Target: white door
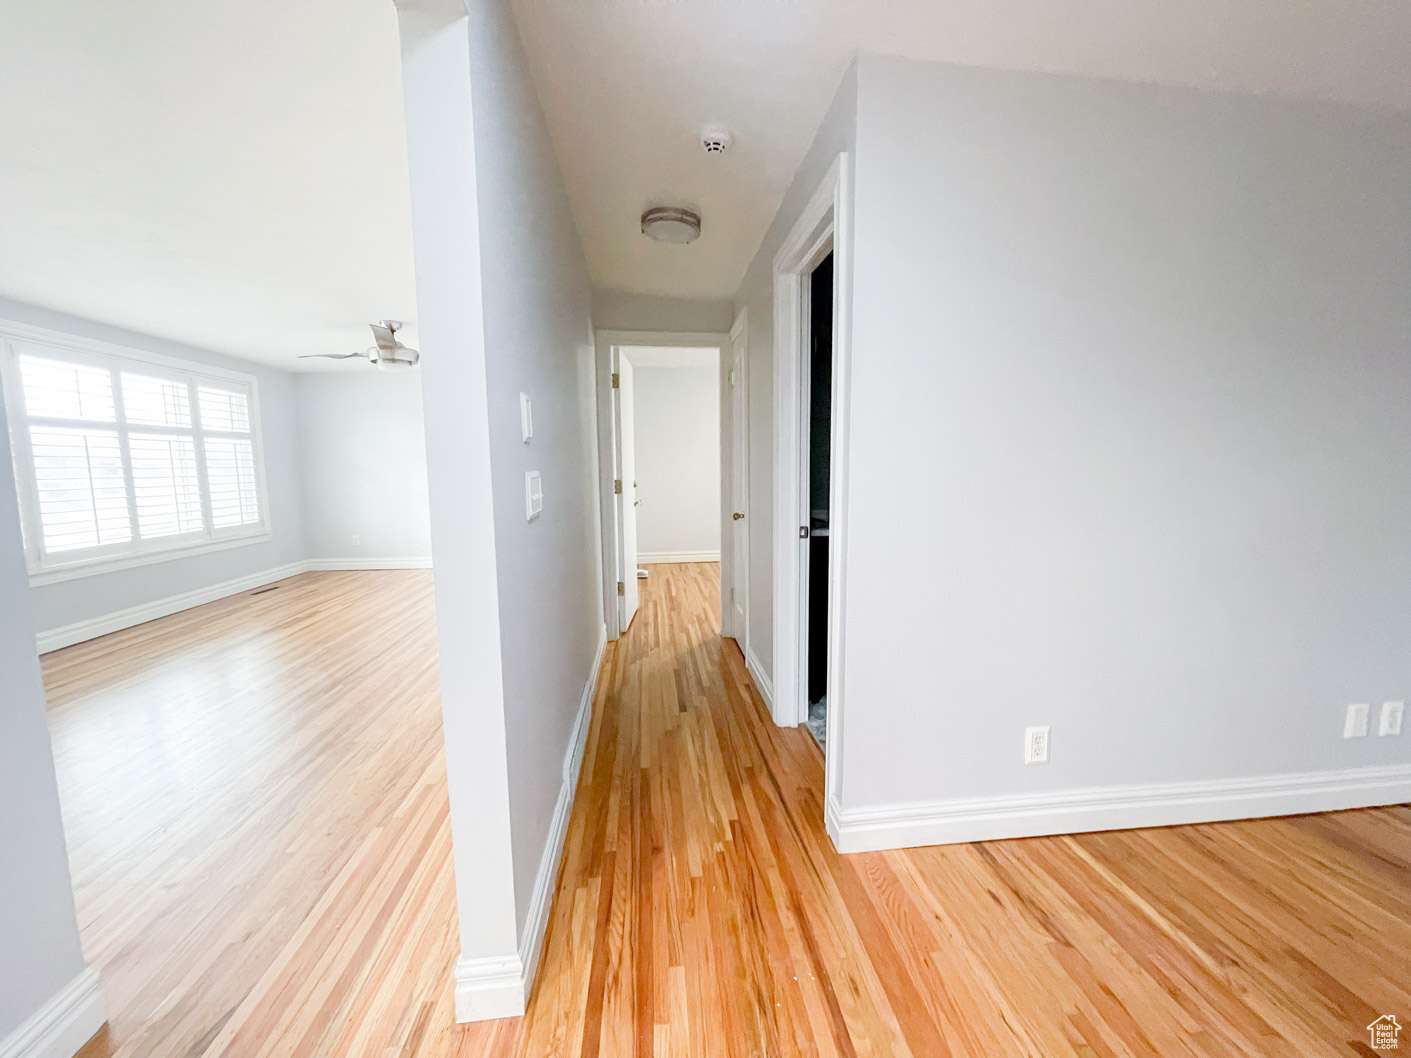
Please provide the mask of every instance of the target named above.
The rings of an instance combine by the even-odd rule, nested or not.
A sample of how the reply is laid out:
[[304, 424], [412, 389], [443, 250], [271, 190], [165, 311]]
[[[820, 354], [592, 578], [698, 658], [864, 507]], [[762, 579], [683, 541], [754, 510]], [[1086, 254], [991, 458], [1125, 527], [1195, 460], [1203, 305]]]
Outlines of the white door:
[[622, 533], [622, 550], [620, 575], [623, 586], [620, 631], [626, 632], [638, 608], [639, 596], [637, 572], [638, 560], [636, 509], [638, 505], [635, 464], [634, 395], [632, 365], [626, 357], [619, 355], [618, 384], [620, 468], [622, 486], [619, 498]]
[[748, 423], [745, 328], [739, 327], [731, 342], [731, 365], [728, 375], [731, 405], [731, 515], [731, 584], [726, 587], [731, 633], [743, 647], [745, 641], [748, 570], [748, 527], [746, 518], [748, 493]]

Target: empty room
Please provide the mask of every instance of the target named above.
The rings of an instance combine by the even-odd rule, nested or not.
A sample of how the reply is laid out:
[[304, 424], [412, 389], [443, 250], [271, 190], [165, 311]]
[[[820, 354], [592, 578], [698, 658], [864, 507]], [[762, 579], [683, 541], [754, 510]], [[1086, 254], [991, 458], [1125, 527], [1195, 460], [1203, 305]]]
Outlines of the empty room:
[[260, 0], [234, 5], [0, 4], [0, 579], [0, 1058], [527, 1058], [1368, 1055], [1398, 1050], [1411, 1003], [1411, 731], [1411, 87], [1411, 20], [1402, 1], [1134, 5], [1076, 0], [1005, 11], [977, 1]]

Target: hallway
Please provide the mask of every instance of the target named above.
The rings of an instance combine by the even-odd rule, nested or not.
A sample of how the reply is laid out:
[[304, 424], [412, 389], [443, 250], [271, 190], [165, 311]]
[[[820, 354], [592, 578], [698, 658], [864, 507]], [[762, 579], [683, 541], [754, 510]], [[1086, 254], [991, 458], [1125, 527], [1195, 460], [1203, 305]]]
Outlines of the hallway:
[[[821, 826], [822, 755], [806, 731], [771, 724], [734, 644], [718, 638], [716, 565], [655, 565], [630, 633], [608, 650], [537, 985], [526, 1018], [458, 1026], [450, 1019], [455, 936], [429, 577], [419, 572], [311, 574], [45, 657], [52, 723], [86, 954], [100, 968], [114, 1017], [84, 1057], [297, 1058], [859, 1057], [1359, 1054], [1365, 1026], [1382, 1013], [1411, 1011], [1402, 965], [1411, 944], [1411, 808], [837, 856]], [[381, 616], [400, 632], [384, 651], [365, 652], [367, 623]]]

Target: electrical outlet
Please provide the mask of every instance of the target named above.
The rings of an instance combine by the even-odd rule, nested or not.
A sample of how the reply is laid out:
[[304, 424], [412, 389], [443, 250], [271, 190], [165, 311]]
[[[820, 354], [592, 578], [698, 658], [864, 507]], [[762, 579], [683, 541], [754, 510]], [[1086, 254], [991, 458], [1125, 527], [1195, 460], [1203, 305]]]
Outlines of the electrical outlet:
[[1369, 714], [1369, 703], [1358, 703], [1347, 705], [1343, 735], [1345, 739], [1364, 737], [1368, 734]]
[[360, 546], [360, 534], [352, 534], [352, 543], [354, 547]]
[[1050, 729], [1047, 725], [1040, 727], [1029, 727], [1025, 729], [1024, 761], [1026, 765], [1047, 763], [1049, 758]]
[[1396, 736], [1401, 734], [1404, 709], [1404, 702], [1400, 701], [1383, 702], [1380, 716], [1378, 732], [1378, 736]]

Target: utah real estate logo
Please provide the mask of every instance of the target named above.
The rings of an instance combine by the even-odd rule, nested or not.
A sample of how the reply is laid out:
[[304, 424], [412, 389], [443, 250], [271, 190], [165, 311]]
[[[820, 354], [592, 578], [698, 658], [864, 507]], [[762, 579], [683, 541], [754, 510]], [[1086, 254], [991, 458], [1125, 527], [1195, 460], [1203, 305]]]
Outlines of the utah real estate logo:
[[1398, 1036], [1401, 1028], [1394, 1015], [1387, 1014], [1381, 1017], [1368, 1026], [1368, 1030], [1371, 1036], [1371, 1048], [1375, 1050], [1389, 1050], [1399, 1048]]

